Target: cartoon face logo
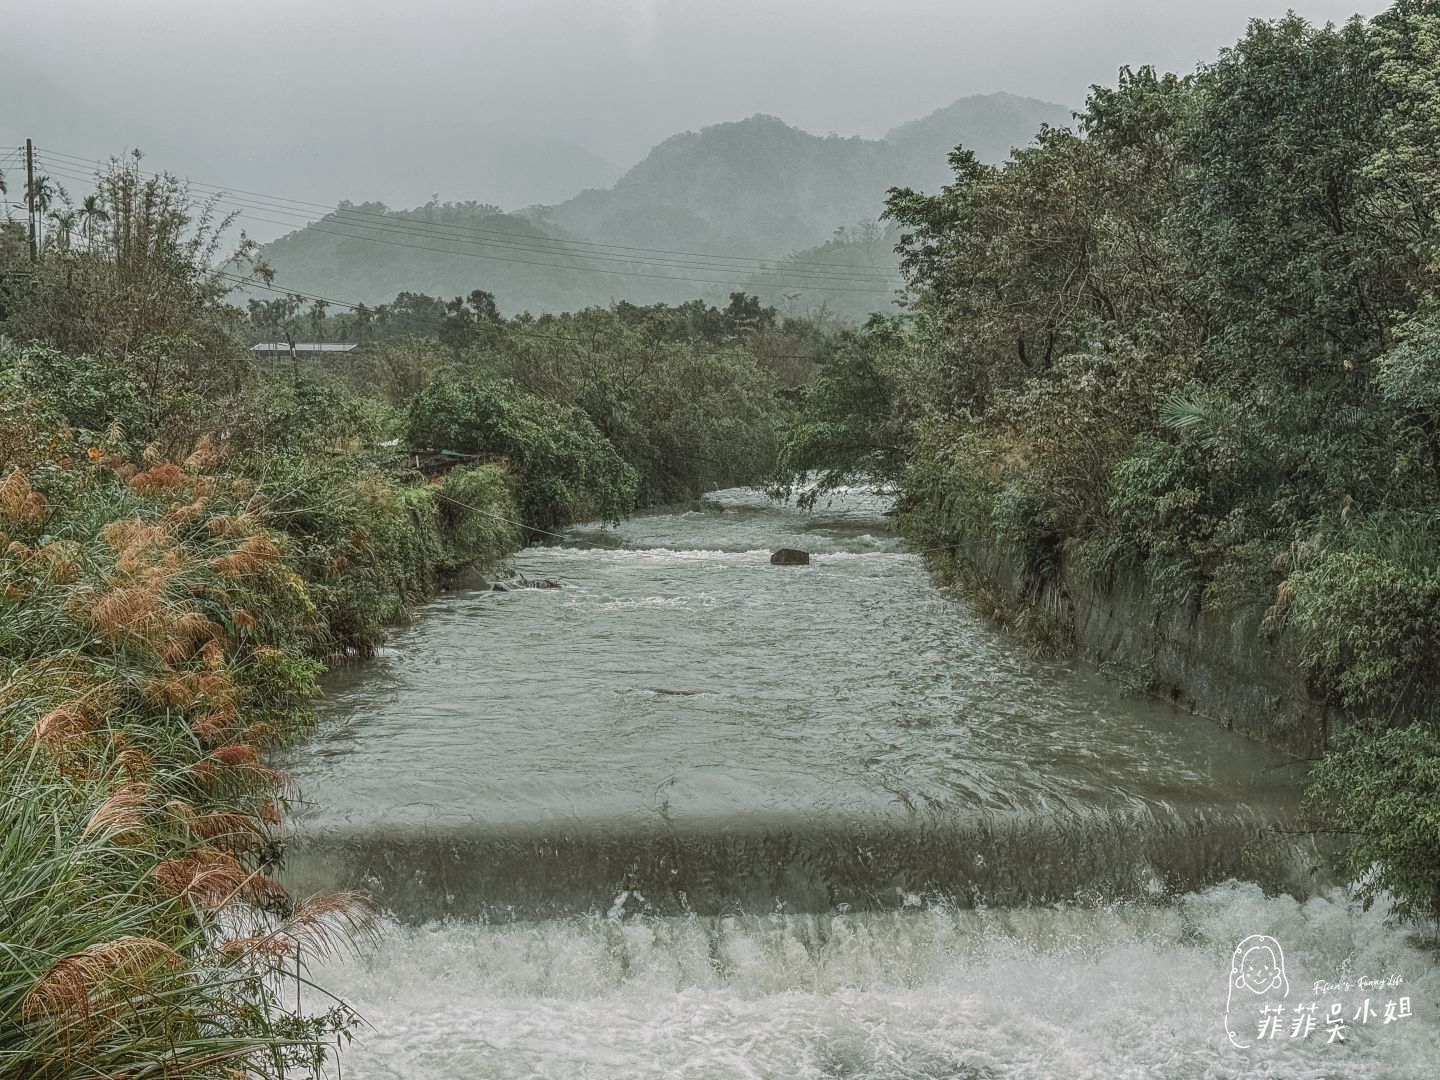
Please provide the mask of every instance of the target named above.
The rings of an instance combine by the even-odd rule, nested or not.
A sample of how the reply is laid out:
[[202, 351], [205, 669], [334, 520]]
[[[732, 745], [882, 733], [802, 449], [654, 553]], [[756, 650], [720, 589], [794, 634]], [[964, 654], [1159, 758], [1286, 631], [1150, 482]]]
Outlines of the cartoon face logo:
[[1250, 1044], [1239, 1041], [1236, 1031], [1236, 1024], [1240, 1017], [1232, 1018], [1232, 1005], [1238, 1005], [1235, 995], [1239, 992], [1242, 1000], [1267, 994], [1286, 998], [1289, 989], [1283, 952], [1277, 940], [1267, 935], [1250, 935], [1241, 941], [1234, 950], [1227, 982], [1226, 1030], [1230, 1040], [1235, 1046], [1243, 1048]]
[[1280, 987], [1284, 979], [1282, 960], [1277, 955], [1279, 946], [1256, 944], [1248, 948], [1232, 965], [1232, 975], [1235, 980], [1235, 987], [1248, 989], [1257, 995]]

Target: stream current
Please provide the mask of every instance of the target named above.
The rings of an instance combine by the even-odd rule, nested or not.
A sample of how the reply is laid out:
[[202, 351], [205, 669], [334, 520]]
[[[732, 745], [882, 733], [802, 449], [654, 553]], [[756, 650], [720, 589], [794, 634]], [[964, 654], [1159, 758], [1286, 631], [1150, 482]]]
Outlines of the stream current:
[[[514, 560], [519, 572], [562, 588], [451, 592], [423, 609], [373, 661], [330, 676], [320, 731], [286, 760], [303, 802], [285, 876], [300, 892], [363, 887], [386, 909], [387, 930], [377, 948], [314, 972], [370, 1022], [342, 1059], [346, 1078], [611, 1077], [1430, 1077], [1440, 1065], [1435, 964], [1416, 940], [1307, 876], [1313, 857], [1284, 834], [1296, 811], [1299, 776], [1285, 757], [1165, 705], [1132, 699], [1074, 664], [1037, 661], [936, 590], [920, 559], [888, 531], [883, 500], [852, 491], [808, 514], [743, 488], [715, 493], [698, 509], [646, 512], [617, 528], [575, 527], [560, 545], [525, 549]], [[1267, 996], [1227, 994], [1232, 949], [1253, 933], [1283, 944], [1288, 965], [1284, 1028], [1275, 1039], [1255, 1039]], [[1391, 1023], [1349, 1021], [1366, 997], [1379, 1007], [1404, 995], [1412, 1014]], [[1317, 1031], [1289, 1038], [1294, 1006], [1320, 1001]], [[786, 545], [813, 553], [809, 567], [770, 566], [769, 552]], [[1338, 1001], [1352, 1027], [1327, 1042], [1325, 1012]], [[1360, 993], [1358, 979], [1400, 977], [1399, 988]]]

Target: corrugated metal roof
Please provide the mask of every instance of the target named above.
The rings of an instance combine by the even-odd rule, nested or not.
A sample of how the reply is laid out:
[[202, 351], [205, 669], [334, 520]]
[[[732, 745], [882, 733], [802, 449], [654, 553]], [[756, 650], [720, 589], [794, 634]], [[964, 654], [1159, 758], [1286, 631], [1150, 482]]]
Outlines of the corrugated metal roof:
[[[298, 342], [293, 345], [293, 351], [297, 352], [348, 352], [358, 347], [356, 343], [322, 342], [318, 343], [306, 342]], [[257, 352], [288, 354], [292, 350], [292, 346], [287, 342], [275, 342], [273, 343], [260, 343], [252, 346], [250, 351]]]

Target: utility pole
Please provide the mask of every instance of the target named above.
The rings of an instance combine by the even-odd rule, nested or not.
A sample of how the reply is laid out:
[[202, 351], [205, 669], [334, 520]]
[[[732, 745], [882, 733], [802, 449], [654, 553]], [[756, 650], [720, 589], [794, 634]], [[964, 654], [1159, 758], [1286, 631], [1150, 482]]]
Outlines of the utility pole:
[[26, 198], [29, 230], [28, 235], [30, 260], [33, 264], [38, 263], [38, 255], [35, 196], [33, 140], [27, 136], [26, 143], [26, 167], [27, 177]]

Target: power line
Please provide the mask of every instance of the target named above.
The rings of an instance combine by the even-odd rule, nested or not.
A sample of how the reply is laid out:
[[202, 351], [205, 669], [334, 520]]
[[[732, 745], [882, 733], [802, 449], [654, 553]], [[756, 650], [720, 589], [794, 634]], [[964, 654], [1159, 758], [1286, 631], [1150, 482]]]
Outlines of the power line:
[[470, 505], [445, 493], [441, 484], [434, 490], [438, 497], [459, 507], [478, 513], [486, 515], [522, 530], [522, 536], [525, 531], [534, 534], [547, 536], [562, 540], [571, 539], [564, 534], [554, 532], [527, 525], [491, 510]]
[[[717, 285], [735, 288], [746, 288], [755, 284], [749, 280], [718, 279], [610, 268], [597, 268], [531, 260], [423, 245], [326, 229], [311, 224], [304, 227], [307, 231], [335, 237], [441, 254], [520, 265], [527, 265], [580, 273], [602, 274]], [[851, 288], [821, 284], [805, 284], [783, 281], [772, 287], [791, 290], [829, 293], [888, 294], [896, 290], [881, 287], [865, 288]], [[246, 219], [295, 228], [294, 222], [280, 221], [241, 209], [238, 216]], [[50, 169], [57, 176], [73, 181], [89, 179], [63, 169], [54, 169], [53, 164]], [[815, 280], [804, 274], [802, 280]], [[717, 272], [723, 272], [723, 268], [716, 267]], [[454, 243], [463, 241], [442, 241]]]
[[[444, 222], [427, 222], [422, 219], [404, 218], [409, 222], [439, 228], [544, 242], [557, 245], [615, 251], [634, 251], [765, 265], [782, 262], [844, 270], [874, 270], [893, 274], [893, 267], [876, 264], [857, 264], [735, 256], [592, 242], [545, 237], [534, 237], [529, 234], [506, 232]], [[255, 197], [273, 203], [286, 203], [294, 207], [325, 210], [329, 213], [342, 213], [385, 220], [397, 220], [390, 215], [376, 214], [350, 207], [344, 208], [285, 197], [247, 191], [236, 188], [222, 188], [194, 181], [188, 181], [192, 186], [222, 193], [235, 192]], [[104, 167], [112, 163], [70, 155], [47, 149], [47, 153], [79, 165]], [[156, 175], [143, 172], [139, 175]]]
[[[333, 223], [353, 229], [395, 233], [406, 237], [448, 243], [514, 249], [531, 254], [614, 262], [627, 266], [654, 266], [715, 272], [750, 273], [783, 279], [771, 283], [771, 287], [818, 291], [889, 292], [901, 285], [901, 278], [882, 279], [864, 275], [831, 274], [827, 272], [789, 269], [785, 266], [750, 271], [742, 267], [697, 265], [661, 259], [640, 259], [636, 257], [552, 250], [493, 240], [476, 240], [438, 236], [409, 227], [410, 219], [384, 219], [378, 224], [350, 222], [341, 218]], [[416, 249], [588, 273], [607, 273], [710, 284], [746, 286], [750, 281], [704, 278], [668, 273], [653, 274], [556, 262], [540, 262], [411, 244]], [[302, 216], [296, 211], [260, 205], [218, 194], [217, 201], [232, 204], [242, 218], [278, 225], [298, 231], [304, 230], [351, 239], [384, 242], [375, 237], [323, 228], [309, 221], [275, 220], [254, 211]], [[58, 177], [74, 182], [92, 179], [68, 168], [49, 162], [46, 167]], [[830, 279], [840, 283], [874, 283], [874, 288], [846, 289], [841, 284], [829, 285]]]
[[[403, 315], [386, 309], [385, 305], [369, 305], [280, 286], [249, 276], [216, 270], [216, 275], [232, 283], [232, 289], [256, 289], [282, 296], [295, 297], [355, 311], [366, 309], [377, 314], [384, 321], [407, 322], [433, 332], [438, 328], [435, 323], [420, 317]], [[558, 341], [587, 346], [593, 343], [585, 339], [553, 332], [529, 330], [507, 325], [506, 333], [531, 337], [552, 342]], [[815, 359], [811, 354], [793, 354], [763, 353], [763, 358], [776, 360], [783, 359], [806, 360]], [[36, 277], [33, 272], [19, 276]]]
[[[396, 218], [379, 218], [377, 224], [351, 222], [340, 217], [334, 224], [371, 231], [386, 231], [425, 240], [518, 250], [530, 254], [580, 258], [592, 261], [618, 262], [624, 265], [665, 266], [709, 272], [750, 272], [808, 281], [833, 279], [842, 282], [898, 285], [902, 282], [898, 275], [886, 279], [866, 274], [856, 275], [834, 274], [819, 271], [789, 270], [782, 266], [770, 269], [750, 271], [740, 267], [712, 266], [661, 259], [642, 259], [637, 257], [584, 252], [556, 251], [503, 241], [491, 240], [454, 239], [411, 228], [412, 219]], [[252, 202], [221, 194], [212, 197], [238, 209], [242, 217], [301, 230], [323, 231], [301, 212]], [[300, 218], [302, 222], [278, 221], [248, 212], [256, 210]], [[73, 181], [87, 179], [71, 169], [52, 167], [56, 174]], [[560, 268], [588, 272], [591, 268], [563, 263], [545, 263]], [[418, 225], [436, 225], [440, 223], [412, 222]], [[664, 274], [665, 279], [676, 278], [674, 274]]]
[[[809, 281], [832, 280], [840, 282], [884, 284], [889, 283], [899, 284], [901, 279], [897, 276], [886, 279], [865, 275], [848, 275], [806, 270], [788, 270], [783, 267], [750, 270], [740, 267], [712, 266], [661, 259], [641, 259], [637, 257], [584, 252], [554, 251], [511, 242], [494, 240], [454, 239], [410, 228], [403, 224], [406, 219], [394, 219], [374, 224], [350, 222], [340, 218], [334, 224], [355, 229], [394, 232], [419, 239], [475, 246], [518, 250], [525, 253], [582, 259], [592, 262], [612, 262], [628, 266], [652, 266], [713, 272], [729, 272], [790, 277]], [[241, 208], [242, 216], [275, 224], [285, 224], [300, 230], [318, 229], [317, 225], [308, 221], [298, 227], [292, 222], [279, 222], [246, 212], [245, 208], [284, 215], [302, 216], [297, 212], [261, 207], [222, 197], [223, 200]], [[590, 268], [562, 263], [545, 263], [562, 268], [586, 270]]]
[[[731, 263], [752, 263], [763, 269], [776, 269], [775, 264], [822, 267], [832, 270], [877, 271], [893, 276], [896, 268], [878, 264], [853, 264], [811, 260], [799, 260], [736, 256], [615, 244], [606, 244], [546, 237], [537, 238], [530, 235], [441, 222], [430, 222], [414, 218], [399, 219], [415, 225], [552, 244], [566, 248], [593, 249], [600, 251], [627, 251], [715, 260]], [[224, 188], [189, 180], [193, 187], [225, 194], [232, 192], [253, 197], [274, 204], [284, 203], [296, 208], [317, 209], [334, 214], [344, 214], [387, 221], [398, 220], [390, 215], [376, 214], [350, 207], [342, 208], [330, 205], [232, 188]], [[66, 154], [45, 148], [46, 153], [79, 166], [90, 167], [106, 167], [113, 163]]]

